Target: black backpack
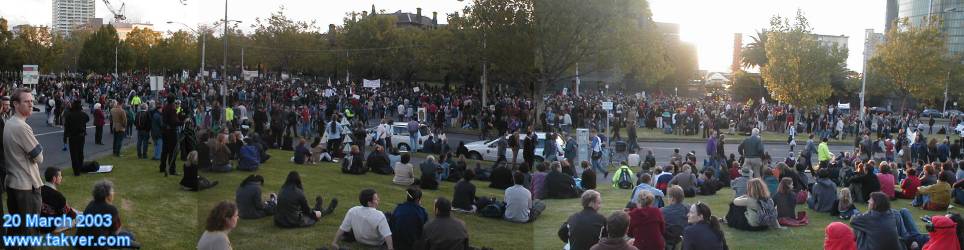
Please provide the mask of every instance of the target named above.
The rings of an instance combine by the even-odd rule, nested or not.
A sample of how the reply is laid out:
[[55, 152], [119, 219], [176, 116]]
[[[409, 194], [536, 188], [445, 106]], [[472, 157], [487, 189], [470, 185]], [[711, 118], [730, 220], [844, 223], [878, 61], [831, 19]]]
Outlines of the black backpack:
[[483, 207], [479, 212], [480, 216], [491, 218], [502, 218], [504, 214], [505, 210], [505, 202], [494, 202], [490, 204]]
[[139, 111], [137, 115], [136, 120], [135, 127], [139, 130], [143, 131], [150, 130], [151, 126], [151, 118], [148, 112], [144, 111]]
[[763, 226], [764, 225], [773, 227], [777, 227], [776, 221], [777, 223], [777, 212], [774, 203], [772, 199], [768, 199], [764, 200], [757, 200], [760, 208], [757, 212], [759, 225]]
[[631, 189], [634, 187], [632, 179], [632, 176], [627, 170], [623, 169], [624, 170], [620, 170], [617, 184], [620, 189]]

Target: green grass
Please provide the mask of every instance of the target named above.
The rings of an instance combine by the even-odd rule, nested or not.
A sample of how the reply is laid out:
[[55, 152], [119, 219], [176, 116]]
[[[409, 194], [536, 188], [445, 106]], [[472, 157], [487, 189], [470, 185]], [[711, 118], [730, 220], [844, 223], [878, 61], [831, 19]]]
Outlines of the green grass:
[[[193, 249], [203, 230], [203, 221], [212, 207], [221, 200], [234, 201], [234, 192], [241, 180], [251, 173], [237, 171], [229, 173], [201, 173], [207, 178], [221, 182], [217, 187], [197, 193], [181, 191], [178, 185], [179, 177], [164, 178], [157, 170], [157, 161], [135, 159], [133, 150], [127, 150], [124, 157], [107, 156], [97, 160], [104, 164], [114, 164], [114, 173], [76, 177], [67, 176], [61, 188], [71, 205], [81, 211], [91, 199], [90, 190], [95, 181], [106, 178], [111, 180], [116, 184], [115, 204], [119, 209], [125, 228], [131, 229], [146, 249]], [[371, 174], [359, 176], [341, 174], [335, 164], [309, 165], [297, 165], [287, 162], [292, 152], [271, 150], [272, 158], [257, 172], [266, 178], [264, 193], [277, 192], [289, 171], [296, 170], [301, 173], [306, 195], [311, 198], [319, 194], [326, 199], [339, 198], [339, 205], [334, 214], [325, 217], [315, 226], [298, 229], [281, 229], [275, 226], [271, 217], [254, 220], [240, 220], [238, 227], [229, 235], [235, 249], [313, 249], [329, 245], [347, 209], [357, 204], [358, 191], [365, 188], [375, 188], [381, 199], [379, 210], [390, 211], [405, 198], [404, 187], [391, 184], [391, 176]], [[535, 223], [519, 224], [464, 214], [453, 215], [466, 222], [473, 246], [486, 246], [498, 249], [559, 249], [563, 244], [556, 235], [556, 231], [569, 215], [581, 209], [578, 199], [547, 200], [548, 208]], [[808, 211], [812, 224], [804, 227], [760, 232], [744, 232], [724, 229], [730, 249], [819, 249], [822, 245], [824, 227], [835, 219], [825, 214], [819, 214], [798, 205], [798, 210]], [[600, 213], [606, 215], [625, 206], [631, 191], [614, 189], [604, 183], [599, 183], [604, 203]], [[724, 189], [714, 196], [700, 196], [684, 201], [690, 203], [700, 200], [710, 205], [715, 216], [721, 217], [725, 215], [732, 193], [731, 189]], [[428, 211], [432, 211], [431, 200], [438, 196], [452, 197], [454, 183], [444, 182], [437, 191], [425, 190], [423, 205]], [[487, 182], [476, 181], [479, 196], [494, 196], [502, 200], [503, 190], [487, 188]], [[915, 216], [944, 214], [911, 208]], [[896, 208], [909, 207], [909, 200], [900, 200], [893, 203]], [[925, 232], [922, 223], [918, 223], [921, 232]], [[866, 210], [866, 205], [859, 205], [860, 210]], [[951, 211], [964, 212], [959, 207]], [[348, 244], [354, 249], [361, 246]]]

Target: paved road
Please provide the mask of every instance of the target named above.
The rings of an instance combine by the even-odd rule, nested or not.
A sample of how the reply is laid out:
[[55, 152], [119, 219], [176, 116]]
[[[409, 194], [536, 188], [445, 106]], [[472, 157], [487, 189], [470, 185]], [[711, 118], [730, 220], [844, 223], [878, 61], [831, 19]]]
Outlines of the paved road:
[[[33, 129], [38, 140], [44, 148], [44, 161], [41, 165], [41, 169], [51, 166], [62, 168], [69, 168], [70, 164], [69, 152], [62, 150], [64, 145], [63, 140], [63, 128], [50, 126], [46, 124], [47, 113], [42, 112], [35, 112], [28, 118], [27, 122]], [[95, 129], [93, 125], [93, 116], [88, 124], [86, 140], [84, 148], [84, 152], [85, 160], [89, 161], [105, 155], [109, 155], [112, 150], [112, 143], [113, 137], [109, 132], [109, 126], [104, 126], [104, 135], [102, 139], [103, 145], [98, 145], [94, 144]], [[130, 139], [126, 139], [125, 144], [133, 143], [132, 139], [136, 140], [135, 136]], [[39, 106], [40, 110], [44, 110], [43, 106]]]

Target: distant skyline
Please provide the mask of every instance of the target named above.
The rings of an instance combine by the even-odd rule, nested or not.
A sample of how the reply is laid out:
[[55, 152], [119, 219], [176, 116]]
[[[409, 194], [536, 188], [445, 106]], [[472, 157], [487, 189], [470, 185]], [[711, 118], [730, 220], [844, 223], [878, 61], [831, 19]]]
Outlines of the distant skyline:
[[[886, 1], [856, 0], [838, 1], [818, 0], [649, 0], [654, 21], [680, 23], [680, 39], [697, 45], [700, 69], [712, 71], [728, 71], [732, 60], [733, 33], [742, 33], [744, 46], [752, 41], [749, 36], [768, 26], [770, 17], [777, 14], [791, 18], [799, 7], [810, 21], [814, 33], [829, 35], [845, 35], [849, 37], [849, 56], [847, 62], [847, 67], [859, 73], [862, 69], [864, 30], [869, 28], [883, 33], [885, 19]], [[423, 15], [430, 17], [432, 12], [438, 12], [440, 23], [444, 23], [446, 15], [460, 11], [473, 1], [443, 0], [384, 0], [342, 1], [324, 0], [320, 1], [298, 0], [282, 1], [230, 0], [228, 4], [228, 19], [243, 21], [242, 29], [249, 33], [256, 18], [266, 18], [284, 6], [286, 15], [295, 20], [316, 21], [316, 25], [323, 33], [329, 24], [341, 25], [347, 13], [369, 11], [374, 3], [377, 10], [391, 13], [399, 10], [413, 13], [421, 6]], [[174, 31], [184, 28], [179, 24], [166, 24], [167, 21], [183, 22], [193, 27], [203, 23], [210, 24], [224, 17], [224, 1], [212, 0], [185, 0], [186, 5], [182, 5], [180, 0], [126, 0], [126, 13], [128, 21], [154, 24], [156, 30], [163, 32]], [[0, 0], [0, 16], [9, 20], [11, 27], [19, 24], [50, 25], [52, 0]], [[97, 0], [96, 17], [111, 21], [112, 17], [102, 0]], [[121, 1], [112, 0], [112, 4], [119, 8]]]

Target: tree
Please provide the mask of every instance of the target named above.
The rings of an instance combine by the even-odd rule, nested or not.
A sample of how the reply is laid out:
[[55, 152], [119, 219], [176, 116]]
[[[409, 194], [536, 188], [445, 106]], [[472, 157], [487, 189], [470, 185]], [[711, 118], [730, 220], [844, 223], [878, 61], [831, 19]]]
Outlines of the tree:
[[751, 36], [752, 42], [743, 47], [741, 53], [741, 63], [744, 68], [750, 68], [755, 67], [762, 68], [767, 65], [766, 47], [768, 35], [766, 29], [757, 32], [756, 36]]
[[41, 70], [49, 72], [51, 65], [55, 65], [57, 60], [63, 53], [63, 48], [59, 46], [54, 47], [54, 38], [47, 27], [23, 26], [19, 34], [12, 40], [12, 45], [18, 58], [23, 60], [14, 64], [31, 64], [42, 65]]
[[142, 69], [147, 70], [151, 68], [151, 64], [150, 51], [162, 40], [161, 33], [147, 29], [134, 28], [127, 36], [124, 42], [125, 46], [130, 48], [133, 56], [133, 67], [136, 69]]
[[840, 51], [834, 46], [823, 46], [815, 40], [808, 23], [802, 12], [798, 10], [793, 24], [788, 19], [777, 16], [772, 17], [766, 45], [767, 65], [760, 70], [767, 88], [775, 99], [801, 107], [816, 107], [825, 103], [831, 94], [831, 74], [846, 61], [846, 51]]
[[876, 54], [869, 62], [869, 66], [876, 72], [888, 78], [901, 98], [901, 111], [905, 107], [908, 97], [913, 97], [919, 100], [931, 100], [935, 97], [941, 96], [946, 78], [949, 64], [947, 58], [942, 57], [946, 53], [945, 36], [940, 30], [941, 25], [938, 19], [932, 19], [921, 26], [913, 25], [912, 26], [906, 18], [898, 22], [898, 27], [890, 30], [885, 36], [886, 42], [878, 46]]
[[762, 78], [761, 78], [760, 74], [749, 73], [741, 70], [734, 73], [732, 77], [732, 85], [729, 89], [734, 100], [758, 100], [764, 97], [768, 97], [767, 89], [761, 83]]
[[13, 44], [14, 37], [13, 33], [9, 29], [8, 22], [5, 18], [0, 18], [0, 71], [17, 71], [21, 70], [22, 65], [16, 65], [22, 59], [20, 59]]

